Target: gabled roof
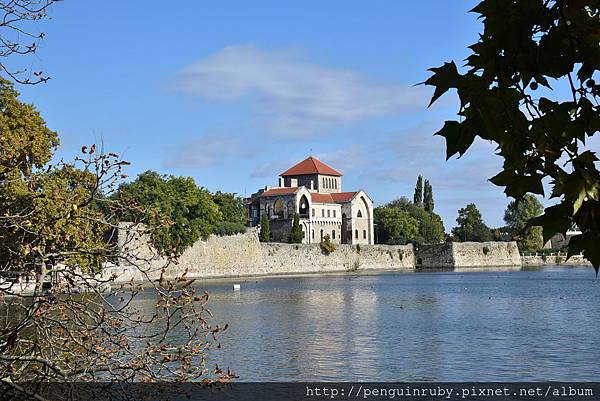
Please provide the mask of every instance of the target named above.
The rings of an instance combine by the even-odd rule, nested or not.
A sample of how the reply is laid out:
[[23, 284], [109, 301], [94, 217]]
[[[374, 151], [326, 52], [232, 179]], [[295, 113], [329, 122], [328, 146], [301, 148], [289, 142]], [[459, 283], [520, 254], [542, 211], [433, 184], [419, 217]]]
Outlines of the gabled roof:
[[299, 188], [297, 187], [282, 187], [280, 188], [272, 188], [267, 190], [263, 192], [260, 196], [272, 196], [285, 195], [292, 194], [297, 192]]
[[359, 192], [343, 192], [341, 193], [332, 193], [328, 194], [318, 193], [311, 193], [311, 201], [319, 203], [342, 203], [351, 201], [355, 196]]
[[356, 195], [359, 192], [357, 191], [353, 192], [348, 192], [332, 193], [330, 194], [333, 199], [334, 202], [339, 203], [348, 202], [352, 200]]
[[342, 174], [314, 157], [311, 156], [304, 160], [287, 170], [281, 174], [282, 177], [289, 176], [305, 175], [314, 174], [319, 174], [335, 176], [342, 176]]

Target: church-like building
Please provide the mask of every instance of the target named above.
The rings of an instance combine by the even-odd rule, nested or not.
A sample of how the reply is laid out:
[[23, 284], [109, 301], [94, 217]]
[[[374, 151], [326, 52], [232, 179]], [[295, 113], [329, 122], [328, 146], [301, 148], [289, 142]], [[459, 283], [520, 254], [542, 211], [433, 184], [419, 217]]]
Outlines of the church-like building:
[[279, 178], [279, 184], [276, 188], [268, 186], [254, 194], [247, 200], [249, 223], [251, 227], [260, 226], [262, 215], [266, 213], [270, 219], [271, 240], [275, 242], [288, 242], [290, 235], [294, 215], [298, 213], [304, 236], [303, 243], [318, 243], [328, 234], [332, 242], [350, 244], [374, 244], [373, 203], [365, 191], [342, 192], [342, 173], [311, 156], [282, 173]]

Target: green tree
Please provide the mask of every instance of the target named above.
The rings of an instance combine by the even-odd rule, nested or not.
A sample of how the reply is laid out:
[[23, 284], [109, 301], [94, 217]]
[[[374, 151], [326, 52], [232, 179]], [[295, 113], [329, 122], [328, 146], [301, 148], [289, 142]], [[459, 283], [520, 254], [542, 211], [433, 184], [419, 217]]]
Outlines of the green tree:
[[475, 204], [472, 203], [463, 208], [458, 211], [457, 226], [452, 229], [452, 234], [462, 242], [469, 241], [474, 241], [478, 242], [491, 241], [493, 238], [491, 231], [485, 224], [480, 213]]
[[225, 193], [218, 191], [212, 195], [213, 202], [217, 205], [222, 217], [215, 225], [213, 229], [213, 233], [219, 235], [233, 235], [238, 233], [242, 233], [246, 231], [246, 225], [247, 221], [246, 210], [243, 199], [232, 193]]
[[397, 207], [378, 207], [374, 209], [374, 222], [377, 226], [378, 232], [378, 239], [379, 243], [394, 245], [397, 244], [405, 244], [415, 239], [419, 233], [419, 221], [413, 217], [407, 212], [398, 208]]
[[445, 236], [443, 223], [441, 217], [434, 213], [426, 212], [423, 208], [416, 206], [405, 197], [402, 197], [387, 204], [386, 207], [394, 207], [409, 213], [409, 215], [419, 222], [419, 227], [417, 235], [412, 238], [409, 238], [408, 241], [418, 244], [432, 244], [444, 241]]
[[304, 233], [301, 226], [300, 225], [299, 217], [298, 213], [295, 213], [293, 219], [292, 230], [291, 228], [290, 238], [289, 242], [298, 244], [303, 242], [304, 237]]
[[263, 213], [261, 220], [260, 230], [259, 234], [259, 238], [260, 242], [271, 242], [270, 223], [269, 218], [267, 214], [268, 213]]
[[[138, 176], [136, 180], [120, 187], [118, 197], [123, 200], [134, 201], [145, 210], [147, 222], [153, 230], [151, 235], [153, 244], [160, 252], [166, 255], [178, 255], [201, 238], [207, 238], [214, 230], [218, 222], [222, 220], [222, 215], [208, 191], [197, 186], [191, 177], [163, 176], [151, 171], [146, 171]], [[130, 219], [127, 214], [120, 217], [124, 219]]]
[[413, 204], [417, 206], [422, 207], [423, 203], [423, 177], [419, 174], [416, 184], [413, 199]]
[[543, 207], [540, 201], [534, 195], [526, 194], [521, 200], [514, 200], [509, 203], [505, 211], [504, 220], [506, 222], [508, 231], [517, 242], [520, 250], [527, 251], [537, 251], [543, 247], [543, 239], [541, 227], [533, 227], [527, 224], [534, 218], [540, 216], [543, 212]]
[[429, 181], [430, 180], [425, 180], [424, 189], [424, 195], [423, 206], [425, 211], [429, 212], [433, 212], [434, 208], [434, 203], [432, 187]]
[[[550, 197], [557, 199], [558, 203], [545, 209], [545, 214], [530, 221], [531, 226], [543, 226], [544, 241], [556, 233], [564, 233], [575, 223], [583, 233], [570, 241], [569, 255], [582, 252], [598, 271], [600, 263], [600, 183], [597, 154], [586, 145], [589, 139], [600, 130], [600, 114], [599, 110], [600, 84], [593, 78], [598, 70], [600, 55], [600, 4], [597, 0], [565, 1], [555, 0], [502, 2], [495, 0], [483, 0], [472, 11], [479, 15], [484, 26], [478, 42], [470, 46], [472, 53], [466, 60], [466, 71], [459, 72], [454, 62], [448, 62], [438, 68], [432, 68], [433, 75], [423, 83], [435, 87], [431, 104], [450, 89], [456, 89], [460, 102], [459, 121], [447, 121], [438, 133], [446, 139], [448, 158], [466, 153], [476, 137], [493, 142], [497, 145], [497, 153], [504, 159], [503, 170], [490, 180], [495, 184], [504, 187], [507, 195], [519, 200], [527, 193], [544, 195], [544, 180], [551, 182]], [[567, 88], [568, 98], [561, 88]]]

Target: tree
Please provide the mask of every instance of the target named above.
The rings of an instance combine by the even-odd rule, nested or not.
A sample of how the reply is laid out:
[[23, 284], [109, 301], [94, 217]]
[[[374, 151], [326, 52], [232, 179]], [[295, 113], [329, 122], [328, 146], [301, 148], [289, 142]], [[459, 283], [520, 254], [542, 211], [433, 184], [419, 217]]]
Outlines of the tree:
[[[153, 229], [152, 234], [152, 241], [157, 250], [166, 255], [179, 255], [188, 247], [192, 245], [201, 238], [206, 238], [214, 231], [217, 224], [223, 217], [208, 191], [197, 186], [191, 177], [162, 176], [155, 172], [147, 171], [138, 176], [136, 180], [121, 186], [117, 195], [120, 199], [130, 202], [134, 202], [146, 211], [146, 220]], [[126, 214], [120, 217], [126, 220], [131, 217]]]
[[544, 242], [556, 233], [564, 233], [575, 223], [583, 233], [570, 240], [569, 256], [582, 251], [598, 272], [600, 265], [600, 185], [597, 154], [585, 144], [600, 128], [600, 114], [599, 110], [600, 84], [596, 81], [600, 55], [600, 2], [591, 0], [573, 1], [522, 1], [506, 2], [483, 0], [472, 11], [480, 15], [484, 26], [478, 42], [470, 46], [472, 53], [466, 60], [466, 72], [459, 72], [453, 61], [431, 70], [434, 74], [423, 83], [435, 87], [431, 104], [450, 89], [456, 89], [460, 100], [459, 121], [446, 121], [437, 134], [446, 138], [447, 158], [466, 153], [476, 137], [493, 142], [498, 146], [498, 154], [504, 159], [503, 170], [491, 179], [494, 184], [504, 187], [508, 196], [519, 200], [527, 193], [545, 195], [544, 180], [551, 182], [550, 198], [559, 200], [556, 204], [545, 209], [545, 213], [529, 222], [530, 226], [543, 226]]
[[[80, 382], [115, 382], [121, 384], [145, 381], [171, 380], [184, 381], [206, 379], [205, 367], [199, 362], [223, 329], [210, 323], [207, 310], [208, 294], [199, 294], [184, 272], [175, 282], [162, 279], [148, 280], [143, 289], [144, 293], [157, 307], [142, 311], [135, 301], [143, 286], [133, 283], [110, 287], [115, 277], [107, 272], [108, 262], [118, 263], [140, 275], [147, 274], [146, 265], [160, 263], [159, 259], [133, 248], [131, 238], [140, 234], [151, 235], [153, 229], [140, 229], [149, 214], [137, 204], [113, 195], [125, 177], [122, 170], [128, 163], [115, 154], [98, 151], [95, 146], [84, 147], [72, 163], [50, 163], [58, 140], [32, 105], [22, 104], [9, 81], [0, 80], [0, 276], [7, 278], [0, 287], [0, 309], [11, 317], [0, 324], [0, 379], [6, 399], [41, 399], [39, 383], [63, 383], [64, 397]], [[129, 215], [136, 230], [120, 229], [118, 216]], [[169, 267], [170, 260], [156, 267], [163, 271]], [[20, 283], [12, 279], [16, 275], [22, 279]], [[127, 386], [117, 387], [127, 393]]]
[[298, 213], [295, 213], [293, 218], [293, 222], [291, 231], [290, 236], [290, 243], [294, 243], [298, 244], [303, 242], [304, 237], [304, 233], [301, 226], [300, 225], [299, 217]]
[[492, 240], [493, 239], [491, 231], [485, 224], [480, 213], [475, 204], [472, 203], [463, 208], [458, 211], [457, 226], [452, 229], [452, 234], [462, 242], [469, 241], [483, 242]]
[[428, 212], [433, 212], [434, 208], [434, 202], [432, 188], [430, 183], [429, 180], [425, 180], [424, 189], [424, 200], [423, 202], [424, 210]]
[[261, 222], [259, 236], [260, 243], [261, 242], [271, 242], [270, 223], [269, 218], [267, 213], [262, 214]]
[[[7, 58], [13, 56], [30, 56], [35, 54], [39, 43], [45, 36], [43, 32], [34, 32], [30, 24], [49, 18], [47, 11], [54, 4], [61, 0], [1, 0], [0, 5], [0, 58]], [[35, 84], [48, 81], [49, 77], [44, 76], [42, 72], [11, 66], [10, 63], [0, 62], [0, 70], [14, 81], [23, 84]]]
[[378, 239], [380, 243], [393, 245], [400, 244], [405, 244], [416, 238], [419, 232], [419, 221], [413, 217], [407, 212], [398, 208], [397, 207], [378, 207], [374, 209], [374, 222], [377, 226], [378, 230]]
[[537, 251], [543, 247], [543, 239], [541, 227], [532, 227], [528, 224], [533, 218], [537, 217], [543, 213], [543, 207], [540, 201], [534, 196], [530, 194], [526, 194], [523, 198], [517, 201], [511, 201], [508, 205], [505, 211], [504, 218], [509, 232], [518, 243], [519, 249], [527, 251]]
[[331, 241], [329, 234], [326, 234], [320, 243], [320, 248], [322, 252], [326, 255], [330, 254], [336, 250], [336, 246]]
[[427, 212], [422, 208], [415, 205], [405, 197], [402, 197], [387, 204], [386, 207], [393, 207], [408, 212], [410, 216], [417, 220], [419, 223], [419, 229], [417, 235], [412, 238], [409, 238], [408, 241], [418, 244], [432, 244], [444, 241], [445, 236], [443, 223], [441, 217], [434, 213]]
[[422, 207], [423, 203], [423, 179], [421, 175], [419, 175], [417, 179], [413, 200], [413, 204], [417, 206]]
[[232, 235], [245, 232], [247, 219], [245, 206], [242, 198], [239, 197], [232, 193], [225, 193], [218, 191], [212, 195], [212, 200], [217, 206], [221, 214], [221, 218], [215, 225], [213, 229], [213, 233], [219, 235]]

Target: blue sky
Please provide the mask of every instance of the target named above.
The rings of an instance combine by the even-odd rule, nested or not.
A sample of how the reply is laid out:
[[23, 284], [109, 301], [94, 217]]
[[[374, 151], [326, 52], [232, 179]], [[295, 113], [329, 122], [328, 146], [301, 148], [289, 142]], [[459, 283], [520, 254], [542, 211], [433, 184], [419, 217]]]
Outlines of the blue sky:
[[430, 76], [426, 70], [452, 59], [460, 63], [468, 54], [467, 46], [475, 42], [482, 24], [469, 12], [475, 1], [350, 1], [266, 1], [179, 2], [65, 0], [51, 9], [52, 20], [43, 25], [46, 36], [36, 57], [26, 62], [52, 76], [48, 84], [19, 88], [26, 101], [35, 103], [51, 129], [58, 131], [62, 140], [58, 156], [71, 160], [81, 146], [102, 141], [106, 149], [121, 154], [133, 164], [127, 173], [132, 176], [149, 169], [169, 174], [191, 176], [203, 187], [248, 195], [265, 185], [276, 185], [278, 173], [311, 154], [343, 172], [343, 190], [366, 189], [377, 206], [403, 195], [411, 198], [418, 173], [432, 182], [437, 209], [448, 230], [454, 225], [458, 208], [475, 201], [489, 226], [500, 226], [507, 201], [501, 189], [486, 181], [501, 165], [490, 144], [478, 142], [463, 159], [446, 161], [444, 139], [433, 135], [447, 119], [453, 118], [458, 108], [454, 95], [446, 96], [428, 110], [431, 89], [415, 85]]

